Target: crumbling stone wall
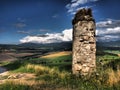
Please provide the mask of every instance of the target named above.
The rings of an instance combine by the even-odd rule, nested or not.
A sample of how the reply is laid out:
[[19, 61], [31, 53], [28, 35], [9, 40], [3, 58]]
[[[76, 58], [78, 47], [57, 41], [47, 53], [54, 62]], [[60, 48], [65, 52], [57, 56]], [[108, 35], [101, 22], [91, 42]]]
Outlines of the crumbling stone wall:
[[72, 22], [73, 26], [73, 53], [72, 60], [73, 58], [72, 64], [72, 68], [73, 74], [80, 75], [84, 76], [89, 75], [95, 71], [96, 65], [96, 47], [95, 30], [95, 20], [94, 20], [92, 15], [92, 11], [89, 7], [88, 9], [82, 9], [80, 10], [76, 13], [74, 18]]

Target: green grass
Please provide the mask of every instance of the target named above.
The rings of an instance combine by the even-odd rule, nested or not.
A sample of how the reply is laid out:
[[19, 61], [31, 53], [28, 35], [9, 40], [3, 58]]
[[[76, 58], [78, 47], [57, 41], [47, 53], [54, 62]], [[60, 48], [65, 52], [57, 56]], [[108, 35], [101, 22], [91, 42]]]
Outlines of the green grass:
[[0, 66], [3, 66], [8, 64], [11, 63], [6, 61], [4, 62], [0, 62]]
[[49, 58], [40, 58], [30, 59], [31, 62], [36, 63], [42, 64], [42, 63], [46, 62], [48, 65], [52, 63], [53, 64], [58, 64], [56, 65], [60, 64], [72, 62], [72, 56], [70, 55], [66, 55], [64, 56], [54, 57], [47, 59]]
[[61, 70], [66, 70], [71, 71], [72, 57], [72, 55], [66, 55], [64, 56], [54, 57], [47, 59], [49, 58], [42, 58], [30, 59], [29, 61], [30, 63], [39, 64], [51, 67], [57, 67]]
[[105, 52], [117, 54], [120, 54], [120, 50], [105, 50]]
[[22, 85], [18, 84], [18, 85], [13, 83], [7, 82], [4, 84], [0, 85], [0, 90], [30, 90], [30, 86], [26, 85]]
[[99, 61], [103, 61], [101, 62], [105, 65], [106, 64], [112, 63], [110, 62], [120, 60], [120, 58], [117, 54], [105, 52], [102, 52], [105, 54], [101, 55], [97, 55], [97, 63]]
[[[70, 55], [64, 55], [66, 56], [61, 56], [53, 58], [48, 59], [48, 61], [53, 63], [54, 64], [60, 64], [63, 63], [61, 64], [66, 63], [73, 61], [72, 60], [71, 58], [73, 57]], [[44, 59], [44, 58], [43, 57], [43, 59]]]
[[3, 64], [1, 64], [9, 70], [13, 72], [27, 72], [34, 73], [33, 70], [27, 70], [25, 69], [26, 65], [30, 64], [41, 65], [52, 67], [56, 67], [60, 69], [58, 70], [65, 71], [63, 70], [70, 71], [71, 71], [72, 57], [71, 55], [64, 55], [66, 56], [61, 56], [53, 58], [48, 59], [44, 58], [38, 58], [27, 60], [18, 60], [16, 61]]

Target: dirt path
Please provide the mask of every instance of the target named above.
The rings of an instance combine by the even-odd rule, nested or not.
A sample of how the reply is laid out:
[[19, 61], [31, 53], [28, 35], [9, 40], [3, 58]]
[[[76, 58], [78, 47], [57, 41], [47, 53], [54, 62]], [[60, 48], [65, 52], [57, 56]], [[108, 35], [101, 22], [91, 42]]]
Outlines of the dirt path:
[[120, 57], [120, 54], [117, 55]]
[[2, 67], [0, 67], [0, 84], [2, 84], [6, 82], [6, 81], [9, 82], [7, 81], [15, 83], [18, 84], [16, 83], [21, 84], [25, 84], [29, 85], [30, 84], [31, 85], [36, 84], [35, 79], [36, 78], [35, 74], [27, 73], [11, 73], [4, 68]]

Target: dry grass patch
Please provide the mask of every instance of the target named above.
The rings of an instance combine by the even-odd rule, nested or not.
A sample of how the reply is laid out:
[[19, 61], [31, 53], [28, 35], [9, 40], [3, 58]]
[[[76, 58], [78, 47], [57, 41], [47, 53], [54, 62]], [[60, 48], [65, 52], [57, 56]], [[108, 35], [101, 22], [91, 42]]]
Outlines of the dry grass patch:
[[69, 55], [73, 53], [70, 51], [63, 51], [61, 52], [55, 52], [48, 55], [43, 56], [40, 58], [50, 58], [62, 56]]
[[69, 74], [69, 73], [64, 71], [60, 72], [57, 68], [48, 68], [50, 67], [39, 65], [29, 64], [25, 67], [28, 71], [31, 70], [36, 74], [39, 75], [46, 75], [44, 74], [52, 75], [57, 74], [60, 78], [64, 78], [65, 76]]
[[47, 83], [43, 80], [39, 81], [34, 80], [30, 80], [20, 79], [9, 79], [11, 80], [7, 80], [3, 83], [7, 83], [15, 85], [27, 85], [31, 86], [36, 85], [41, 85]]
[[108, 73], [108, 79], [107, 83], [111, 86], [116, 85], [114, 84], [119, 84], [120, 82], [120, 70], [115, 71], [111, 69], [110, 69]]
[[40, 74], [44, 74], [45, 72], [48, 73], [50, 69], [47, 67], [39, 65], [29, 64], [25, 66], [25, 69], [28, 71], [35, 72], [33, 73]]
[[117, 55], [120, 57], [120, 54]]

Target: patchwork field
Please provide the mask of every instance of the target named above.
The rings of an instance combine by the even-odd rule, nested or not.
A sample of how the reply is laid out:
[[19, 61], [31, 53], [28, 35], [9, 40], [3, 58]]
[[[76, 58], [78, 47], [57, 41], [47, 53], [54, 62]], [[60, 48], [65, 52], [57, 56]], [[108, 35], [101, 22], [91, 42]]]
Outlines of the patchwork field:
[[63, 51], [61, 52], [54, 52], [47, 55], [40, 57], [43, 58], [53, 58], [63, 56], [67, 55], [71, 55], [73, 53], [70, 51]]
[[2, 53], [1, 55], [0, 53], [0, 61], [13, 61], [17, 59], [15, 57], [10, 55], [6, 53]]
[[15, 53], [11, 52], [12, 53], [8, 52], [10, 53], [0, 53], [0, 61], [13, 61], [19, 59], [17, 58], [27, 57], [25, 56], [30, 57], [31, 57], [31, 56], [36, 54], [34, 53], [17, 53], [13, 52]]

